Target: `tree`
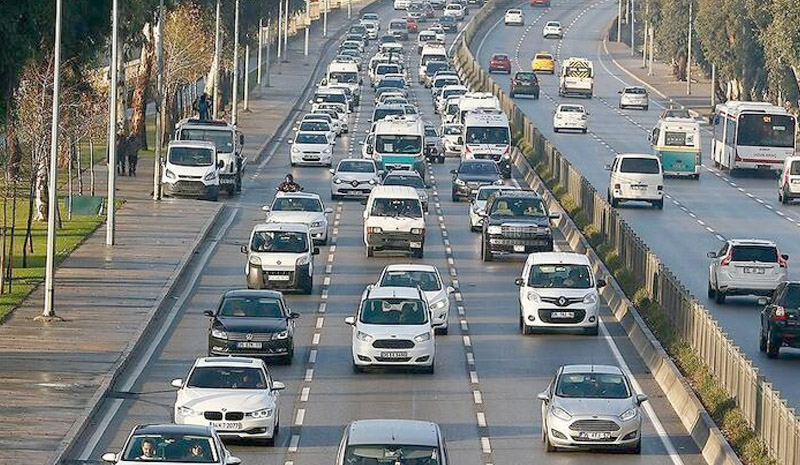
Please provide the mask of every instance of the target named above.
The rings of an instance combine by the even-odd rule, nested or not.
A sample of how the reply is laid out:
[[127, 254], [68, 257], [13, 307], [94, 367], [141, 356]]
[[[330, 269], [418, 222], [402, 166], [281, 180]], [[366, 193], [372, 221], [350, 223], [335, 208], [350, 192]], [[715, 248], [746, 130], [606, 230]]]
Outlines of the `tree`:
[[760, 36], [767, 58], [768, 70], [772, 78], [774, 86], [783, 91], [783, 95], [792, 99], [795, 106], [800, 104], [798, 92], [800, 85], [800, 4], [795, 0], [773, 0], [770, 4], [771, 21]]
[[657, 8], [658, 14], [654, 35], [655, 46], [661, 58], [672, 64], [674, 74], [680, 79], [685, 79], [688, 25], [688, 1], [682, 0], [660, 0]]

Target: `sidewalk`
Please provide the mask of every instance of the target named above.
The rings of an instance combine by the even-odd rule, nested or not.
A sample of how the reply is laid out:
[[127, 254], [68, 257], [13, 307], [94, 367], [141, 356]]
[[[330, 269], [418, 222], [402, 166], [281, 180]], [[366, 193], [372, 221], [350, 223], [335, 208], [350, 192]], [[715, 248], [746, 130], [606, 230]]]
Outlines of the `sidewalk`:
[[606, 41], [607, 51], [615, 66], [624, 69], [624, 74], [643, 85], [646, 83], [650, 90], [659, 97], [678, 106], [685, 107], [698, 113], [707, 122], [707, 117], [712, 111], [710, 99], [711, 91], [711, 80], [702, 75], [702, 71], [695, 69], [692, 76], [692, 95], [687, 95], [687, 82], [678, 80], [673, 76], [671, 65], [653, 60], [653, 75], [648, 74], [649, 69], [642, 66], [642, 57], [639, 53], [635, 57], [631, 56], [630, 48], [627, 44], [610, 41]]
[[[138, 177], [118, 177], [118, 196], [127, 201], [117, 214], [116, 244], [112, 249], [105, 246], [105, 226], [101, 227], [65, 260], [56, 272], [56, 311], [65, 321], [45, 324], [32, 320], [42, 312], [43, 288], [38, 289], [0, 325], [0, 395], [3, 399], [0, 409], [0, 464], [44, 464], [52, 461], [86, 417], [116, 366], [123, 360], [196, 247], [202, 240], [224, 203], [170, 199], [159, 202], [151, 201], [153, 158], [139, 159]], [[255, 169], [254, 162], [291, 113], [317, 62], [321, 61], [320, 50], [325, 41], [316, 22], [311, 31], [310, 56], [302, 57], [303, 34], [289, 39], [288, 62], [279, 64], [273, 56], [271, 87], [258, 87], [250, 94], [250, 111], [240, 113], [239, 126], [246, 136], [245, 153], [250, 162], [250, 174]], [[345, 10], [329, 14], [329, 39], [347, 22]], [[98, 195], [107, 184], [106, 165], [98, 165], [96, 169]], [[365, 3], [353, 4], [353, 18], [357, 18]]]

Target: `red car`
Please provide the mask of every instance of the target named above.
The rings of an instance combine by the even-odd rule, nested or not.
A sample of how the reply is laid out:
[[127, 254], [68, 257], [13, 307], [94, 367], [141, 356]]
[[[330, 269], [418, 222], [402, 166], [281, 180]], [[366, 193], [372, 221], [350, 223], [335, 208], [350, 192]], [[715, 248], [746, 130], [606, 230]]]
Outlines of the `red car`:
[[530, 0], [530, 5], [533, 6], [539, 6], [550, 7], [551, 5], [550, 6], [551, 1], [549, 0]]
[[511, 62], [509, 56], [506, 54], [501, 54], [497, 53], [492, 55], [489, 64], [489, 73], [497, 71], [502, 71], [510, 75], [511, 73]]
[[417, 19], [409, 17], [406, 20], [407, 28], [409, 33], [417, 33], [419, 28]]

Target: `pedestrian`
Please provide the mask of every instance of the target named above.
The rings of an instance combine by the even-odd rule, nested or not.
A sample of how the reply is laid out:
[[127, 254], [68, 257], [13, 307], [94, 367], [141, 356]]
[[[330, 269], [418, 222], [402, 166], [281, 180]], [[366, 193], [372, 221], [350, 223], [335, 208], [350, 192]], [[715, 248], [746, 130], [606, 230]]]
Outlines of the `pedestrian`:
[[138, 150], [130, 149], [127, 155], [128, 167], [128, 175], [134, 177], [136, 176], [136, 169], [138, 161]]
[[123, 177], [126, 173], [125, 165], [126, 159], [126, 155], [128, 148], [128, 139], [121, 130], [117, 135], [117, 141], [116, 166], [117, 174]]
[[205, 91], [198, 99], [195, 104], [195, 108], [199, 115], [199, 120], [208, 120], [212, 105], [212, 101], [209, 97]]

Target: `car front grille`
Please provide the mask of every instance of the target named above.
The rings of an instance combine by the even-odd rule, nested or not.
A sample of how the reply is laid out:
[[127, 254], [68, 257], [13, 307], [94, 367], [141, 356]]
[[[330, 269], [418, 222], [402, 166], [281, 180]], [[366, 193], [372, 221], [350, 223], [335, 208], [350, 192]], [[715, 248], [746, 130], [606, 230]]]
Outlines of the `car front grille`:
[[401, 358], [391, 357], [388, 358], [384, 357], [375, 357], [376, 362], [387, 363], [407, 363], [412, 359], [409, 357], [405, 357]]
[[378, 339], [373, 342], [372, 347], [382, 349], [410, 349], [415, 346], [414, 342], [410, 340], [386, 339]]
[[191, 193], [200, 194], [205, 191], [205, 186], [202, 182], [198, 181], [188, 181], [182, 180], [174, 183], [174, 191], [184, 193]]
[[569, 310], [567, 311], [573, 312], [574, 316], [570, 318], [552, 318], [552, 312], [557, 311], [564, 311], [559, 309], [540, 309], [538, 312], [539, 319], [546, 323], [562, 324], [579, 323], [584, 320], [586, 313], [583, 309]]
[[208, 411], [204, 412], [204, 418], [208, 420], [214, 421], [218, 421], [223, 419], [223, 415], [222, 412], [216, 411]]
[[573, 304], [583, 302], [583, 297], [573, 298], [563, 298], [563, 304], [561, 298], [563, 297], [544, 297], [544, 296], [540, 298], [544, 302], [557, 305], [561, 307], [566, 307]]
[[620, 428], [616, 422], [608, 420], [592, 419], [585, 420], [578, 420], [569, 425], [569, 429], [573, 431], [599, 432], [610, 431], [618, 431]]
[[244, 413], [242, 412], [228, 412], [224, 415], [226, 420], [235, 421], [239, 421], [243, 419], [244, 417]]
[[229, 341], [233, 341], [240, 342], [238, 341], [266, 342], [272, 340], [273, 334], [271, 333], [235, 333], [229, 332], [227, 333]]
[[504, 237], [513, 238], [534, 238], [543, 234], [539, 232], [540, 228], [537, 226], [523, 226], [501, 225], [501, 232]]

